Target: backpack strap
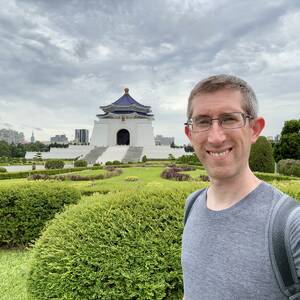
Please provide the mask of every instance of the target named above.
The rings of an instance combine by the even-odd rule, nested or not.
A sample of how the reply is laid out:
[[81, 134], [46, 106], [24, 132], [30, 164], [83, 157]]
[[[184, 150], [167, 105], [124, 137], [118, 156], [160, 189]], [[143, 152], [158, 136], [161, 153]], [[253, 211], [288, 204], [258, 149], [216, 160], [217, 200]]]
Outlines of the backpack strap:
[[204, 189], [200, 189], [192, 193], [187, 199], [187, 203], [184, 216], [184, 226], [186, 223], [192, 208], [196, 200], [201, 193]]
[[297, 208], [299, 208], [299, 203], [293, 199], [286, 195], [283, 195], [275, 205], [271, 214], [268, 233], [269, 254], [274, 273], [281, 291], [291, 300], [300, 299], [300, 282], [298, 277], [296, 271], [290, 247], [288, 230], [291, 217]]

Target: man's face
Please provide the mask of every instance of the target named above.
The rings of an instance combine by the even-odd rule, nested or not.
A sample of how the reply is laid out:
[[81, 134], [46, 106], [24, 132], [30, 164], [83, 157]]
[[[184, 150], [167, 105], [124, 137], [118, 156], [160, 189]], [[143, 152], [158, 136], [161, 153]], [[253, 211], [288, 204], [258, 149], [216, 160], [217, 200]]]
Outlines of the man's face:
[[[245, 127], [234, 129], [224, 129], [218, 125], [218, 121], [213, 121], [212, 127], [207, 131], [197, 132], [193, 132], [186, 127], [186, 134], [194, 148], [197, 156], [203, 164], [209, 175], [212, 179], [227, 179], [237, 177], [245, 172], [249, 171], [248, 162], [250, 152], [251, 144], [257, 140], [259, 134], [263, 127], [264, 123], [256, 124], [257, 120], [249, 121], [247, 119]], [[221, 114], [235, 112], [246, 113], [242, 108], [242, 96], [240, 91], [225, 89], [212, 93], [208, 93], [196, 95], [192, 103], [193, 112], [192, 117], [200, 115], [205, 115], [214, 118], [218, 118]], [[260, 124], [262, 127], [258, 128]]]

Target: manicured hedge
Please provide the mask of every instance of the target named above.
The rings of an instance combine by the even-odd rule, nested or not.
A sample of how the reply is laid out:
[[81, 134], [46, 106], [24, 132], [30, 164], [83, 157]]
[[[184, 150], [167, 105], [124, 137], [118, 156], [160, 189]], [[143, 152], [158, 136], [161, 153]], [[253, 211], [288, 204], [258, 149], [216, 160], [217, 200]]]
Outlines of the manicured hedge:
[[281, 175], [282, 174], [290, 176], [296, 176], [300, 177], [300, 160], [288, 159], [283, 159], [285, 160], [280, 160], [278, 163], [278, 171]]
[[7, 172], [6, 168], [2, 167], [0, 167], [0, 173], [4, 173]]
[[48, 169], [63, 169], [64, 165], [64, 161], [62, 160], [47, 160], [45, 164], [45, 168]]
[[260, 179], [269, 182], [276, 180], [277, 181], [285, 181], [292, 180], [296, 179], [294, 177], [281, 175], [269, 173], [255, 172], [253, 173]]
[[87, 161], [83, 160], [78, 160], [74, 161], [74, 167], [87, 167]]
[[111, 194], [104, 196], [95, 196], [91, 199], [83, 200], [77, 205], [71, 207], [52, 221], [34, 247], [32, 263], [28, 284], [28, 289], [33, 299], [156, 299], [182, 299], [182, 279], [180, 259], [181, 251], [181, 238], [183, 227], [183, 208], [186, 197], [192, 190], [181, 190], [165, 190], [141, 191], [137, 193], [127, 192]]
[[0, 192], [0, 247], [6, 247], [25, 246], [38, 237], [46, 222], [54, 217], [55, 214], [63, 210], [65, 204], [77, 203], [80, 198], [80, 195], [78, 191], [72, 188], [56, 184], [34, 183], [26, 183], [28, 184], [16, 185], [10, 185], [1, 187]]
[[75, 172], [87, 169], [88, 168], [66, 168], [64, 169], [59, 169], [39, 170], [34, 170], [18, 172], [14, 172], [0, 173], [0, 180], [9, 179], [26, 178], [31, 175], [36, 174], [45, 174], [49, 175], [60, 174], [64, 173]]
[[122, 174], [124, 172], [120, 169], [118, 169], [114, 168], [113, 170], [103, 174], [93, 175], [88, 176], [76, 175], [69, 174], [65, 175], [56, 175], [38, 174], [34, 174], [28, 177], [29, 180], [58, 180], [63, 181], [67, 180], [76, 181], [85, 181], [98, 180], [110, 178], [114, 176], [118, 176]]

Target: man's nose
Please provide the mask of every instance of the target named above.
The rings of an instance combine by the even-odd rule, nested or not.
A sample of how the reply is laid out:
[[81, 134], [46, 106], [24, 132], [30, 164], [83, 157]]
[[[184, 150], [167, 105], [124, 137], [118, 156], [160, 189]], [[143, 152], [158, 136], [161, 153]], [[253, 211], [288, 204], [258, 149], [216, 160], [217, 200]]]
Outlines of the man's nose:
[[220, 125], [218, 120], [212, 120], [212, 124], [210, 130], [209, 128], [208, 137], [208, 142], [212, 144], [219, 144], [225, 141], [225, 137], [224, 130]]

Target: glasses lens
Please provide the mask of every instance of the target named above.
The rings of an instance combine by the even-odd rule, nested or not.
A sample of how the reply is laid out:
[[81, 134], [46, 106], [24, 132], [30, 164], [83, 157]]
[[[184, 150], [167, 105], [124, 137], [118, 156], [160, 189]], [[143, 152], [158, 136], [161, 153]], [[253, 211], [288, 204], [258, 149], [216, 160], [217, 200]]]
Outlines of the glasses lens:
[[193, 118], [192, 121], [193, 130], [202, 131], [208, 130], [210, 128], [211, 124], [211, 118], [207, 116], [197, 116]]
[[245, 125], [245, 119], [243, 114], [238, 112], [236, 113], [230, 113], [222, 114], [219, 118], [220, 122], [222, 127], [226, 129], [232, 129], [242, 127]]

